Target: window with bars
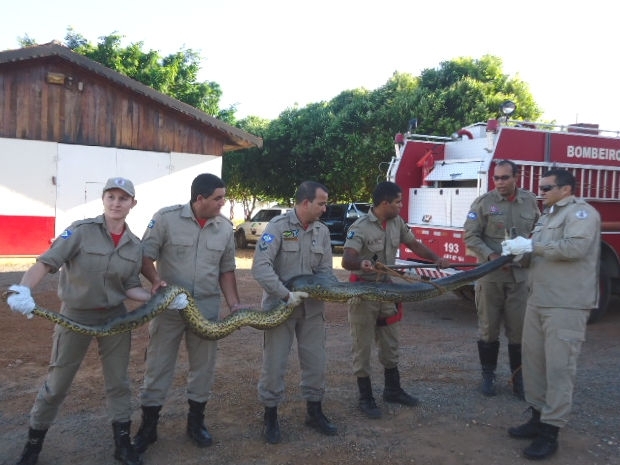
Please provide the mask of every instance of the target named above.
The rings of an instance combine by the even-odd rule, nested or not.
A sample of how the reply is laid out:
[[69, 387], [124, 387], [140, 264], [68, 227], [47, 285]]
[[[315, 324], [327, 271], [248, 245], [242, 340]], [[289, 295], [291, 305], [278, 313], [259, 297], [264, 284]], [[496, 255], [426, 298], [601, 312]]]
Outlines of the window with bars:
[[[620, 167], [617, 169], [593, 167], [584, 167], [564, 166], [556, 165], [557, 168], [567, 169], [572, 173], [576, 180], [576, 190], [575, 195], [583, 198], [587, 200], [610, 201], [620, 201]], [[521, 165], [520, 187], [538, 194], [538, 184], [544, 173], [552, 167], [541, 164], [539, 165]]]

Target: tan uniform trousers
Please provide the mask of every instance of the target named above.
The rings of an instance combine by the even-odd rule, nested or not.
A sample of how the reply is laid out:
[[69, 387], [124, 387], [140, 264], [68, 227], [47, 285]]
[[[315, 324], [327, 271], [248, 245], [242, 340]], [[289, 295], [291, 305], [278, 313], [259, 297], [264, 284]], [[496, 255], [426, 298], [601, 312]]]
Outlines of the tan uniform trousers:
[[274, 328], [264, 331], [263, 364], [258, 385], [258, 398], [265, 407], [275, 407], [283, 400], [285, 389], [285, 376], [287, 369], [287, 365], [294, 338], [297, 337], [297, 349], [301, 372], [301, 378], [300, 385], [302, 397], [307, 401], [317, 402], [322, 400], [325, 392], [325, 371], [326, 365], [325, 342], [326, 336], [323, 312], [313, 312], [307, 316], [303, 302], [284, 323]]
[[[51, 426], [79, 368], [87, 352], [93, 337], [77, 333], [56, 324], [54, 330], [52, 351], [47, 379], [39, 390], [30, 414], [30, 428], [44, 430]], [[108, 416], [112, 422], [125, 422], [131, 419], [131, 390], [127, 372], [131, 345], [131, 332], [97, 338], [99, 358], [101, 362], [105, 386]], [[102, 310], [69, 310], [63, 305], [61, 313], [83, 324], [90, 325], [100, 325], [115, 317], [125, 314], [126, 310], [122, 304], [112, 309]]]
[[371, 373], [371, 359], [373, 342], [377, 343], [378, 357], [384, 368], [393, 368], [398, 366], [399, 354], [399, 322], [384, 326], [377, 326], [377, 319], [389, 317], [394, 315], [398, 312], [394, 303], [362, 301], [358, 303], [350, 302], [349, 307], [349, 320], [352, 340], [353, 369], [355, 377], [368, 377]]
[[174, 379], [176, 362], [181, 341], [184, 335], [189, 365], [187, 380], [187, 398], [197, 402], [205, 402], [209, 400], [214, 379], [217, 348], [217, 342], [201, 338], [188, 329], [186, 324], [179, 312], [172, 310], [167, 310], [151, 321], [149, 327], [149, 336], [151, 340], [147, 349], [147, 362], [143, 385], [141, 391], [141, 406], [163, 406], [169, 389]]
[[528, 304], [525, 315], [522, 346], [522, 366], [526, 401], [541, 412], [541, 421], [557, 427], [565, 427], [572, 407], [572, 398], [578, 358], [585, 335], [587, 321], [589, 314], [589, 310], [540, 307]]
[[475, 298], [478, 320], [479, 339], [485, 342], [494, 342], [499, 340], [501, 325], [503, 321], [506, 336], [509, 344], [521, 344], [524, 317], [527, 300], [528, 289], [526, 281], [518, 282], [494, 282], [482, 280], [477, 280], [475, 287]]

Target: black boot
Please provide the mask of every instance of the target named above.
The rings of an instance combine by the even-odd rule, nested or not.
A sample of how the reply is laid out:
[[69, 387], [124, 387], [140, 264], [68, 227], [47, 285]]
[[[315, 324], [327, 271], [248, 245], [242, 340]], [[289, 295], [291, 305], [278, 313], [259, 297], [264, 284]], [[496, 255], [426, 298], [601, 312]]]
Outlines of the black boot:
[[558, 448], [558, 438], [559, 428], [549, 424], [541, 422], [539, 425], [539, 434], [534, 440], [523, 452], [526, 458], [534, 460], [540, 460], [548, 458], [556, 452]]
[[315, 429], [325, 435], [331, 436], [337, 434], [337, 427], [329, 421], [322, 411], [321, 402], [319, 401], [307, 401], [307, 412], [305, 424]]
[[265, 407], [264, 418], [264, 437], [267, 443], [276, 444], [281, 442], [281, 436], [277, 414], [277, 407]]
[[114, 458], [119, 461], [124, 465], [142, 465], [142, 458], [134, 449], [130, 439], [130, 422], [112, 422], [115, 446]]
[[372, 394], [372, 389], [370, 377], [358, 377], [357, 382], [360, 394], [359, 399], [359, 408], [368, 418], [375, 419], [381, 418], [382, 412], [380, 408], [378, 407]]
[[482, 369], [482, 375], [481, 392], [486, 396], [495, 396], [497, 393], [495, 383], [495, 371], [497, 366], [497, 362], [499, 350], [499, 341], [487, 342], [480, 340], [477, 342], [480, 361]]
[[133, 437], [134, 449], [140, 454], [144, 453], [150, 444], [157, 442], [157, 426], [159, 418], [159, 413], [162, 407], [160, 406], [142, 406], [142, 422], [137, 434]]
[[195, 442], [198, 447], [209, 447], [212, 443], [212, 438], [204, 424], [204, 413], [206, 402], [199, 402], [188, 400], [189, 406], [189, 411], [187, 421], [187, 433], [191, 439]]
[[47, 430], [38, 430], [30, 428], [28, 434], [28, 440], [24, 448], [20, 459], [17, 465], [35, 465], [37, 462]]
[[541, 425], [540, 420], [541, 413], [537, 410], [532, 407], [530, 407], [532, 414], [531, 418], [525, 423], [519, 426], [509, 428], [508, 431], [509, 436], [519, 439], [532, 439], [537, 437], [539, 433], [540, 425]]
[[513, 394], [521, 400], [525, 400], [524, 389], [521, 365], [521, 344], [508, 344], [509, 361], [510, 365]]
[[408, 406], [415, 406], [419, 404], [418, 399], [408, 394], [401, 388], [399, 371], [397, 367], [384, 369], [385, 383], [385, 387], [383, 393], [383, 400], [392, 403], [397, 403]]

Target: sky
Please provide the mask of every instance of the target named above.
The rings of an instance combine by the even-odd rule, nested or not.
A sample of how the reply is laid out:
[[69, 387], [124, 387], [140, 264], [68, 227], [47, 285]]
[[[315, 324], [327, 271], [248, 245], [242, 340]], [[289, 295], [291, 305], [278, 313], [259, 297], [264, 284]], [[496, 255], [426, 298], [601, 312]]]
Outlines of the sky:
[[116, 33], [123, 36], [123, 46], [142, 41], [144, 51], [156, 50], [165, 56], [185, 48], [200, 53], [202, 66], [199, 80], [218, 82], [223, 92], [220, 106], [236, 105], [238, 119], [250, 115], [273, 119], [286, 109], [330, 100], [345, 90], [362, 88], [373, 90], [385, 84], [396, 71], [418, 76], [423, 69], [437, 68], [441, 62], [463, 57], [480, 58], [487, 53], [502, 58], [504, 73], [527, 82], [535, 100], [544, 112], [543, 118], [555, 120], [558, 124], [597, 123], [601, 129], [620, 131], [620, 114], [614, 110], [620, 103], [618, 87], [617, 20], [614, 3], [608, 0], [593, 0], [578, 3], [554, 0], [521, 0], [517, 2], [465, 2], [454, 0], [415, 1], [391, 0], [364, 2], [345, 0], [315, 0], [309, 3], [290, 0], [110, 0], [78, 4], [64, 0], [22, 0], [5, 3], [0, 21], [0, 50], [19, 48], [18, 38], [27, 35], [38, 43], [64, 40], [68, 26], [94, 44], [101, 37]]

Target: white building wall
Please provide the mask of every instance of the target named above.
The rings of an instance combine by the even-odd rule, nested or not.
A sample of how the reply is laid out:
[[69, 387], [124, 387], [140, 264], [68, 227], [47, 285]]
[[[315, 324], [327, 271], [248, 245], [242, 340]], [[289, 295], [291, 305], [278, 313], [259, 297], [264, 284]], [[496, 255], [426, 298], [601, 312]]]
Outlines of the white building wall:
[[[191, 182], [198, 174], [207, 172], [221, 176], [222, 157], [214, 155], [150, 152], [101, 147], [85, 146], [0, 138], [0, 161], [4, 167], [0, 172], [0, 216], [56, 217], [54, 238], [75, 220], [96, 216], [102, 213], [101, 195], [103, 186], [108, 178], [118, 176], [129, 178], [135, 184], [137, 204], [128, 217], [128, 223], [135, 234], [141, 236], [155, 211], [163, 207], [189, 201]], [[227, 211], [223, 208], [221, 212], [227, 216]]]
[[56, 174], [57, 143], [28, 141], [0, 138], [0, 215], [54, 216], [55, 210], [56, 189], [53, 178]]

